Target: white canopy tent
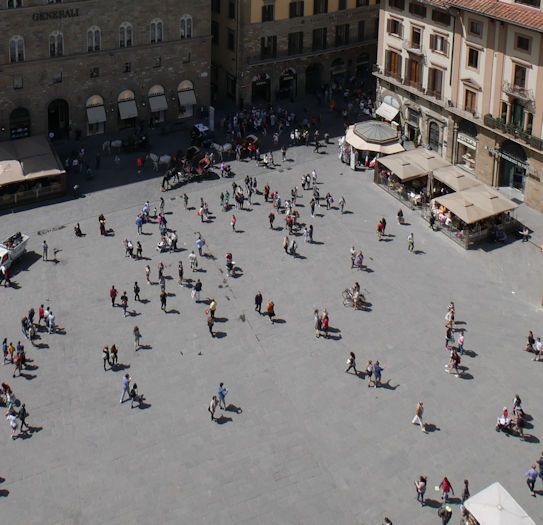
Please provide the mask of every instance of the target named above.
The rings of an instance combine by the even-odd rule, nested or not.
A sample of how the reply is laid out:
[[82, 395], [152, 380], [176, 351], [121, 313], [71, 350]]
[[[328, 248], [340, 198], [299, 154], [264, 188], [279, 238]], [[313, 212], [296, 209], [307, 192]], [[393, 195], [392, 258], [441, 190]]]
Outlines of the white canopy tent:
[[464, 506], [481, 525], [535, 525], [535, 523], [499, 482], [496, 482], [485, 489], [474, 495], [464, 502]]

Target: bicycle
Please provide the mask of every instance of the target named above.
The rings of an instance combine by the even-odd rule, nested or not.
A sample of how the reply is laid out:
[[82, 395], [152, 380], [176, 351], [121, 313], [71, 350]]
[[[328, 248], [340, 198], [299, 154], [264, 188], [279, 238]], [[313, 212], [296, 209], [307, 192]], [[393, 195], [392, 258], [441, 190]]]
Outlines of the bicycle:
[[[352, 293], [350, 289], [346, 289], [342, 292], [343, 304], [346, 307], [354, 308], [354, 299], [352, 295]], [[362, 309], [363, 304], [365, 301], [365, 295], [360, 290], [359, 294], [358, 303], [358, 309]]]

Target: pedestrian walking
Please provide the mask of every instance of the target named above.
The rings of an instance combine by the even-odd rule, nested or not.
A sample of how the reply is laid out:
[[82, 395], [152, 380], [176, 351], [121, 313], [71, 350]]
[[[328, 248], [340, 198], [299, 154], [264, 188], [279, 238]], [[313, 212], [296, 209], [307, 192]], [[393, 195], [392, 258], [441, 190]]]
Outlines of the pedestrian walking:
[[213, 332], [214, 318], [210, 315], [208, 315], [207, 319], [207, 323], [209, 331], [212, 337], [216, 336], [215, 335]]
[[122, 392], [120, 400], [120, 404], [124, 402], [125, 393], [129, 398], [130, 396], [130, 385], [131, 379], [130, 375], [127, 373], [123, 376], [122, 383]]
[[274, 303], [271, 299], [268, 303], [267, 308], [267, 313], [272, 324], [274, 324], [275, 311], [274, 310]]
[[194, 298], [197, 304], [200, 300], [200, 295], [202, 288], [202, 284], [199, 278], [197, 281], [194, 286], [194, 288], [192, 292], [192, 298]]
[[365, 373], [366, 371], [367, 384], [368, 388], [371, 386], [373, 373], [373, 364], [372, 360], [369, 360], [366, 366]]
[[6, 339], [5, 337], [2, 343], [3, 359], [3, 363], [4, 365], [9, 362], [9, 356], [7, 338]]
[[162, 291], [160, 295], [161, 309], [161, 310], [166, 311], [167, 295], [165, 291]]
[[423, 422], [423, 415], [424, 411], [423, 402], [419, 401], [416, 406], [415, 415], [412, 420], [412, 424], [416, 424], [420, 425], [421, 431], [425, 433], [428, 433]]
[[138, 326], [134, 326], [133, 330], [134, 340], [134, 348], [136, 352], [140, 347], [141, 335], [141, 334]]
[[341, 196], [341, 198], [339, 202], [339, 207], [342, 215], [343, 213], [344, 215], [344, 209], [346, 202], [344, 196]]
[[536, 468], [536, 464], [533, 464], [531, 467], [525, 474], [526, 481], [529, 488], [532, 496], [535, 497], [535, 493], [534, 488], [537, 477], [538, 476]]
[[41, 322], [43, 319], [45, 324], [44, 315], [44, 308], [43, 304], [39, 306], [38, 313], [38, 326], [42, 325], [41, 324]]
[[464, 487], [461, 501], [462, 505], [470, 496], [469, 485], [469, 481], [466, 479], [464, 479]]
[[43, 261], [47, 261], [48, 259], [48, 245], [45, 239], [42, 244], [42, 259]]
[[347, 365], [348, 365], [344, 373], [348, 373], [352, 368], [354, 371], [355, 375], [359, 375], [358, 374], [356, 367], [356, 361], [355, 354], [351, 351], [349, 357], [347, 360]]
[[259, 314], [261, 314], [261, 308], [263, 299], [260, 291], [259, 290], [255, 296], [255, 311], [258, 311]]
[[138, 387], [137, 383], [134, 383], [130, 391], [129, 395], [131, 402], [131, 409], [134, 408], [134, 403], [138, 402], [138, 407], [140, 407], [145, 398], [142, 394], [138, 394]]
[[204, 245], [204, 242], [199, 233], [197, 240], [196, 241], [196, 245], [200, 256], [203, 256], [202, 250]]
[[414, 235], [412, 231], [408, 236], [407, 241], [408, 239], [408, 251], [413, 252], [414, 248]]
[[228, 392], [226, 388], [225, 389], [224, 384], [225, 383], [221, 382], [218, 387], [217, 395], [219, 400], [219, 408], [226, 409], [225, 400], [225, 398]]
[[50, 334], [54, 333], [55, 329], [55, 316], [51, 310], [49, 310], [48, 321], [48, 333]]
[[104, 371], [107, 371], [106, 364], [110, 366], [111, 368], [110, 354], [108, 345], [105, 345], [103, 349], [103, 365]]
[[380, 364], [378, 360], [376, 360], [373, 366], [373, 376], [374, 374], [373, 386], [376, 388], [380, 386], [381, 384], [381, 376], [383, 369], [385, 368], [380, 366]]
[[112, 368], [117, 365], [118, 361], [118, 352], [117, 348], [115, 344], [113, 344], [110, 350], [110, 351], [111, 366]]
[[164, 263], [161, 261], [160, 261], [157, 266], [158, 270], [158, 277], [159, 281], [163, 278], [164, 268]]
[[[28, 410], [27, 412], [25, 403], [23, 403], [17, 415], [18, 418], [20, 422], [20, 426], [19, 428], [20, 432], [25, 432], [30, 429], [29, 425], [26, 423], [26, 419], [29, 415]], [[25, 427], [26, 425], [26, 430], [22, 427]]]
[[183, 285], [183, 277], [184, 271], [182, 261], [178, 261], [178, 285], [179, 283], [182, 287]]
[[149, 265], [146, 265], [145, 268], [145, 272], [146, 280], [147, 284], [151, 284], [150, 277], [150, 275], [151, 269]]
[[464, 347], [464, 329], [460, 329], [460, 334], [458, 338], [458, 353], [461, 355], [463, 355]]
[[310, 223], [308, 232], [309, 234], [309, 243], [313, 243], [313, 233], [314, 231], [312, 223], [311, 225]]
[[381, 221], [380, 220], [377, 226], [377, 230], [376, 231], [378, 240], [381, 241], [384, 233], [384, 227]]
[[137, 232], [139, 235], [143, 234], [142, 228], [143, 226], [143, 219], [141, 215], [138, 215], [137, 220], [136, 218]]
[[284, 251], [288, 254], [289, 240], [288, 235], [284, 237], [283, 244]]
[[214, 415], [217, 408], [219, 404], [219, 401], [216, 395], [213, 395], [212, 399], [209, 405], [208, 410], [210, 412], [211, 416], [211, 421], [214, 421], [215, 419]]
[[115, 300], [117, 296], [118, 292], [115, 288], [115, 287], [113, 284], [110, 290], [110, 296], [113, 308], [115, 305]]
[[231, 222], [232, 229], [235, 233], [236, 229], [236, 223], [237, 221], [235, 215], [232, 215]]
[[197, 268], [198, 266], [198, 264], [197, 258], [193, 250], [191, 252], [188, 257], [189, 259], [190, 266], [193, 273]]
[[121, 299], [121, 305], [123, 310], [124, 316], [125, 318], [127, 315], [128, 297], [126, 291], [123, 291], [123, 293], [120, 299]]
[[212, 298], [211, 301], [209, 308], [209, 312], [212, 318], [215, 319], [215, 315], [217, 304], [214, 298]]
[[442, 494], [441, 499], [443, 499], [446, 503], [448, 500], [450, 491], [454, 496], [454, 490], [452, 486], [447, 477], [444, 477], [442, 481], [438, 487], [442, 489]]
[[189, 197], [188, 196], [185, 192], [183, 195], [184, 206], [185, 210], [188, 208]]
[[16, 439], [17, 425], [17, 417], [13, 409], [7, 412], [6, 417], [7, 420], [10, 426], [11, 432], [11, 436], [13, 440]]
[[452, 508], [448, 505], [443, 504], [438, 511], [438, 516], [441, 517], [442, 521], [442, 525], [447, 525], [451, 519], [452, 515]]
[[417, 499], [421, 504], [421, 506], [424, 506], [424, 496], [426, 489], [427, 482], [427, 478], [426, 477], [421, 475], [419, 479], [414, 482], [416, 488], [417, 494]]
[[275, 218], [275, 214], [272, 212], [271, 211], [268, 217], [270, 225], [270, 229], [274, 229], [273, 225]]
[[282, 162], [285, 162], [286, 160], [286, 155], [287, 149], [285, 145], [283, 145], [281, 149], [282, 157]]

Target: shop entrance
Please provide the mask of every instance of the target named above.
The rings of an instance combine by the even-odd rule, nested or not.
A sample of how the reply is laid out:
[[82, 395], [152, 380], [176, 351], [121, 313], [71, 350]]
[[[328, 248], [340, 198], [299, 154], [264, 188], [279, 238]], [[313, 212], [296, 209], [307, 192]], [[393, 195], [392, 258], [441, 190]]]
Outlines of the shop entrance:
[[270, 78], [268, 74], [263, 73], [256, 76], [252, 79], [252, 103], [265, 102], [270, 102]]
[[321, 90], [322, 85], [323, 71], [323, 65], [319, 63], [315, 63], [308, 66], [306, 70], [306, 94], [312, 94], [316, 93]]
[[48, 130], [52, 139], [57, 139], [67, 137], [69, 130], [69, 107], [67, 102], [63, 99], [56, 99], [49, 104], [48, 113]]
[[29, 111], [25, 108], [19, 107], [12, 111], [10, 115], [9, 122], [10, 138], [15, 139], [22, 138], [30, 136], [31, 123], [30, 119], [30, 115]]
[[524, 148], [515, 142], [507, 140], [502, 146], [501, 152], [499, 185], [512, 187], [524, 192], [525, 187], [525, 183], [527, 163], [527, 156]]

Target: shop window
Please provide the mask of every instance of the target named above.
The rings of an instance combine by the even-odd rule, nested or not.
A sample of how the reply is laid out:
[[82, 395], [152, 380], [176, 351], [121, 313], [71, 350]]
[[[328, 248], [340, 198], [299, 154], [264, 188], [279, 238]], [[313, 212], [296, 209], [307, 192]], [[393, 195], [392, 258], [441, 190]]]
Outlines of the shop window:
[[440, 132], [439, 125], [435, 122], [430, 122], [429, 126], [428, 139], [428, 144], [433, 151], [440, 152], [441, 147], [440, 138]]
[[297, 32], [293, 33], [288, 33], [288, 55], [292, 55], [299, 54], [303, 52], [303, 32]]
[[100, 51], [101, 47], [101, 33], [100, 28], [96, 26], [92, 26], [92, 27], [88, 29], [87, 36], [87, 46], [88, 52], [93, 52]]
[[9, 51], [10, 63], [23, 62], [24, 60], [24, 40], [22, 36], [17, 35], [12, 37], [9, 42]]
[[191, 39], [193, 30], [192, 19], [191, 15], [182, 15], [180, 22], [180, 39]]
[[479, 59], [479, 51], [473, 48], [469, 47], [468, 46], [467, 61], [467, 65], [472, 68], [477, 69], [478, 69]]
[[161, 43], [163, 40], [163, 24], [162, 20], [158, 19], [153, 19], [150, 24], [150, 44]]
[[319, 50], [326, 49], [327, 45], [327, 28], [319, 28], [313, 30], [313, 51]]
[[58, 57], [63, 55], [63, 35], [59, 31], [55, 31], [49, 35], [49, 57]]
[[265, 22], [274, 21], [274, 4], [266, 4], [262, 6], [262, 22]]
[[304, 1], [293, 1], [295, 2], [290, 2], [289, 7], [289, 17], [292, 18], [299, 17], [303, 17], [304, 15]]
[[119, 46], [122, 48], [132, 47], [132, 42], [133, 42], [132, 38], [133, 32], [132, 25], [127, 22], [123, 22], [119, 27]]

